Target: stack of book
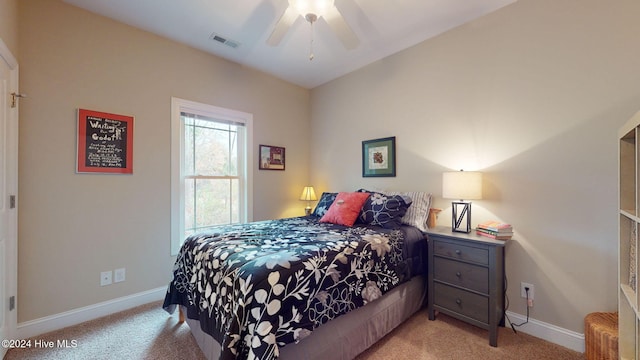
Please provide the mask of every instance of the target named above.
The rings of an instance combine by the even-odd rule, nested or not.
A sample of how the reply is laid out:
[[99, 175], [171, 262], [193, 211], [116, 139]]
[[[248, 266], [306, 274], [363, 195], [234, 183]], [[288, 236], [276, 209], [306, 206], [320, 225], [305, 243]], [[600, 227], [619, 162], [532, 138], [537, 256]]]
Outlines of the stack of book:
[[496, 221], [486, 221], [488, 222], [481, 223], [477, 225], [476, 232], [479, 235], [485, 236], [493, 239], [504, 240], [509, 240], [513, 235], [513, 229], [511, 225], [504, 223]]

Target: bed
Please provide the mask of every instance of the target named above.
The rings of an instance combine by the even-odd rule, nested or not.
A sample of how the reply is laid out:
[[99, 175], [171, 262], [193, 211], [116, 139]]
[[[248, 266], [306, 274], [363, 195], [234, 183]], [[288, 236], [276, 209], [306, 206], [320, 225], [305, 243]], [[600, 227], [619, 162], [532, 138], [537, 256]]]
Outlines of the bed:
[[[425, 298], [426, 243], [423, 233], [426, 216], [416, 216], [416, 212], [428, 214], [430, 194], [423, 193], [428, 202], [419, 204], [406, 194], [384, 194], [361, 190], [353, 193], [324, 193], [311, 216], [300, 217], [223, 226], [188, 237], [182, 246], [174, 267], [174, 277], [169, 285], [163, 306], [171, 314], [178, 308], [186, 315], [186, 320], [198, 344], [208, 359], [351, 359], [381, 338], [423, 306]], [[336, 208], [341, 209], [335, 218]]]

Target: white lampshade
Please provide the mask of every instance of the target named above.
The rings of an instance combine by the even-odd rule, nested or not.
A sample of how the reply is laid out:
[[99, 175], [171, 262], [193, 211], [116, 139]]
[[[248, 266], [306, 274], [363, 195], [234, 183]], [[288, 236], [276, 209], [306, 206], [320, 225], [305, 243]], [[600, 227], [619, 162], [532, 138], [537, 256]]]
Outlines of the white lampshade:
[[317, 199], [317, 198], [313, 187], [311, 186], [305, 186], [299, 200], [312, 201], [318, 200]]
[[442, 197], [450, 199], [470, 200], [482, 198], [482, 172], [465, 171], [461, 171], [449, 172], [443, 172], [443, 178]]
[[326, 14], [326, 13], [334, 4], [334, 0], [289, 0], [289, 5], [296, 10], [304, 17], [308, 14], [314, 14], [320, 17]]

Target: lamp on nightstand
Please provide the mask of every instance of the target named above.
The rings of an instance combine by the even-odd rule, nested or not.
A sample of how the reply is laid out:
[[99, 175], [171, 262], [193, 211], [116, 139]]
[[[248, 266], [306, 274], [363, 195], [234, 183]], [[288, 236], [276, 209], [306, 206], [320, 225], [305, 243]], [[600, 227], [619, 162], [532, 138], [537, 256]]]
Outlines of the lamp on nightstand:
[[307, 201], [307, 206], [305, 209], [305, 215], [307, 216], [311, 214], [311, 210], [310, 201], [314, 201], [317, 200], [315, 192], [313, 187], [311, 186], [305, 186], [299, 200], [302, 200]]
[[[462, 170], [454, 172], [443, 172], [443, 198], [454, 199], [460, 199], [452, 202], [452, 231], [457, 232], [469, 233], [471, 230], [471, 202], [464, 200], [482, 199], [482, 173], [478, 172], [468, 172]], [[466, 227], [461, 228], [462, 223], [466, 220]]]

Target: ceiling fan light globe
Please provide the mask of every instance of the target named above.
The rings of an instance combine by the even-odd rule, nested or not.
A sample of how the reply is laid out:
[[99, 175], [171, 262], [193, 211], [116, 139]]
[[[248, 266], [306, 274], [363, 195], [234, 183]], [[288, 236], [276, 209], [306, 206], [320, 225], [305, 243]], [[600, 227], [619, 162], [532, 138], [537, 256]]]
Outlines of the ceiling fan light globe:
[[289, 0], [289, 5], [297, 11], [304, 17], [308, 14], [314, 14], [318, 17], [322, 16], [330, 9], [334, 6], [334, 0]]

